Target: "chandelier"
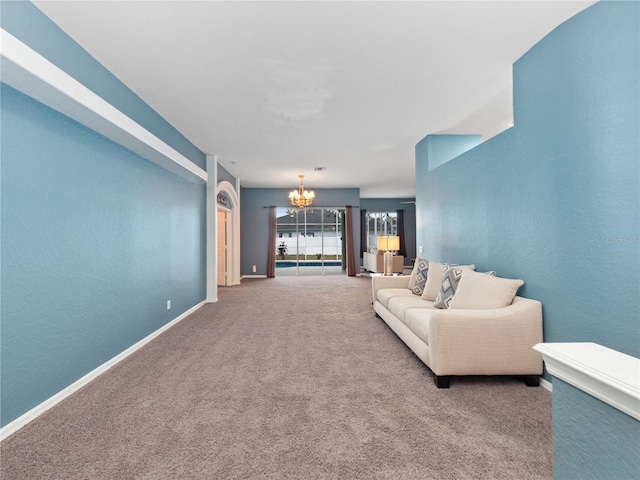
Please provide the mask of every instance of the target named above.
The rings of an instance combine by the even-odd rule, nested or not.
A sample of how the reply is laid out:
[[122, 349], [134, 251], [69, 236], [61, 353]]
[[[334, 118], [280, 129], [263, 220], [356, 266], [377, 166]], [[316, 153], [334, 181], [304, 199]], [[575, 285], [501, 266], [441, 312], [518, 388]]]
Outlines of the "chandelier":
[[304, 175], [299, 175], [300, 181], [300, 185], [297, 190], [290, 192], [289, 197], [292, 205], [302, 208], [311, 205], [315, 197], [315, 193], [312, 191], [305, 191], [304, 187], [303, 182]]

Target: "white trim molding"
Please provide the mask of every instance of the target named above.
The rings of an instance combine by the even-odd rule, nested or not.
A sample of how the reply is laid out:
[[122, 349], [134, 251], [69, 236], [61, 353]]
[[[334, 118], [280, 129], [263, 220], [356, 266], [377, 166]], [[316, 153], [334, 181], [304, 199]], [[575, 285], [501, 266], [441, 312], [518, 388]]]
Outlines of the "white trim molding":
[[608, 348], [594, 343], [587, 342], [583, 343], [540, 343], [533, 348], [542, 354], [546, 367], [550, 374], [576, 387], [640, 421], [640, 359]]
[[2, 428], [0, 431], [0, 441], [5, 439], [36, 418], [69, 396], [74, 393], [123, 360], [161, 334], [178, 323], [182, 320], [205, 304], [204, 300], [171, 321], [111, 359], [85, 375], [64, 389], [30, 410]]
[[542, 377], [540, 377], [540, 386], [549, 391], [549, 392], [553, 392], [553, 387], [551, 382], [547, 380]]
[[0, 28], [1, 81], [53, 109], [75, 120], [100, 134], [138, 154], [165, 169], [193, 183], [207, 183], [207, 172], [196, 165], [187, 158], [102, 98], [5, 30]]

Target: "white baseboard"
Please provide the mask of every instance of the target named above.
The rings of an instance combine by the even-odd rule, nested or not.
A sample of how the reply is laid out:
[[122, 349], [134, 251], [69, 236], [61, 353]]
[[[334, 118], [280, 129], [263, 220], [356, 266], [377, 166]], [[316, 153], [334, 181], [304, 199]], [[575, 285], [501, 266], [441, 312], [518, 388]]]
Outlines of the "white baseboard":
[[248, 278], [267, 278], [267, 275], [242, 275], [241, 279]]
[[84, 386], [139, 349], [198, 309], [207, 302], [204, 301], [199, 303], [171, 321], [111, 359], [85, 375], [72, 384], [35, 407], [0, 429], [0, 441], [5, 439], [36, 418]]
[[540, 379], [540, 386], [541, 386], [551, 392], [553, 391], [552, 383], [542, 377]]

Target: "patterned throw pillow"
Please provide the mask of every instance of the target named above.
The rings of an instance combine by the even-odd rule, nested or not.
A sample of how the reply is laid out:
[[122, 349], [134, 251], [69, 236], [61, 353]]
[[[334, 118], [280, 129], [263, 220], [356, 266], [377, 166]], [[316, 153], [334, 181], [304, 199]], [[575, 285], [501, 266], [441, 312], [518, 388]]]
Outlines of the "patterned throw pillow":
[[444, 266], [443, 277], [440, 290], [434, 302], [434, 307], [442, 309], [447, 309], [454, 294], [462, 274], [462, 269], [458, 268], [455, 266]]
[[417, 258], [416, 263], [414, 267], [416, 273], [415, 280], [412, 290], [412, 293], [416, 295], [422, 295], [426, 284], [428, 274], [429, 266], [429, 261], [423, 259]]
[[433, 302], [435, 301], [439, 293], [441, 286], [444, 272], [446, 267], [450, 266], [454, 266], [460, 269], [469, 269], [474, 270], [476, 266], [472, 264], [470, 265], [444, 264], [436, 262], [429, 262], [429, 275], [421, 298]]
[[[441, 309], [448, 309], [459, 284], [463, 269], [457, 266], [446, 265], [444, 269], [443, 274], [443, 278], [440, 290], [436, 299], [434, 302], [434, 307]], [[495, 276], [497, 272], [491, 271], [484, 273]]]
[[418, 257], [414, 261], [414, 265], [411, 273], [409, 282], [408, 287], [411, 290], [413, 290], [415, 283], [416, 275], [417, 277], [418, 266], [422, 259]]

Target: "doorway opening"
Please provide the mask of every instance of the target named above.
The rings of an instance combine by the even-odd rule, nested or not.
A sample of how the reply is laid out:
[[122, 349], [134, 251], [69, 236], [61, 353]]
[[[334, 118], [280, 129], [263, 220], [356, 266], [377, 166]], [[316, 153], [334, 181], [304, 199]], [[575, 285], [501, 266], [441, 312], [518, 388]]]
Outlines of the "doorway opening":
[[219, 207], [217, 213], [217, 225], [217, 286], [225, 286], [229, 285], [229, 278], [228, 280], [230, 262], [229, 255], [230, 248], [229, 244], [230, 232], [229, 223], [230, 211], [228, 211]]
[[344, 236], [345, 214], [345, 208], [291, 208], [277, 208], [276, 213], [276, 276], [346, 275], [346, 245]]

